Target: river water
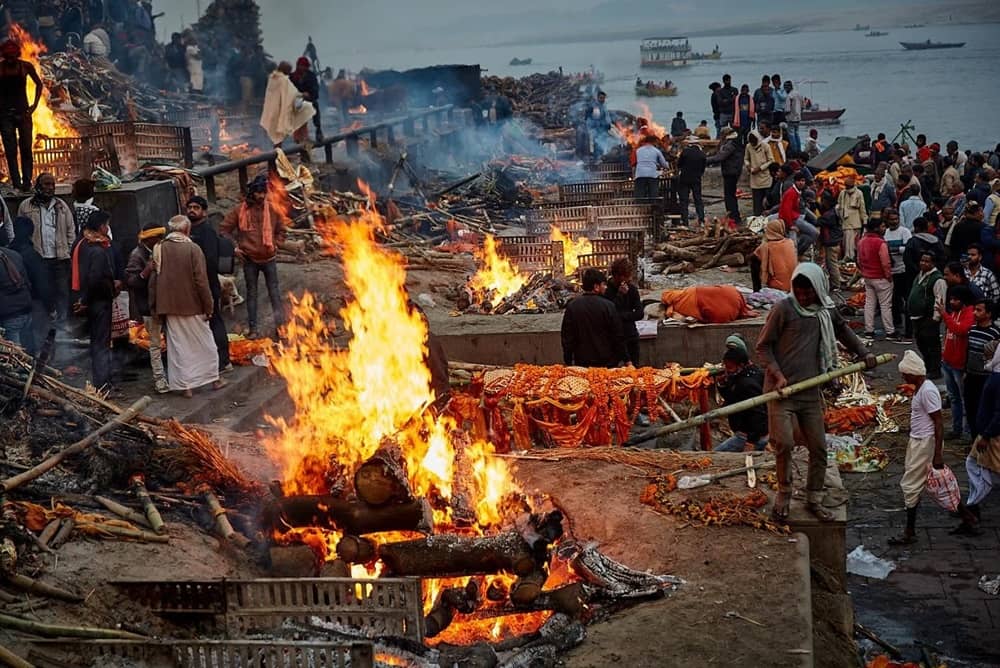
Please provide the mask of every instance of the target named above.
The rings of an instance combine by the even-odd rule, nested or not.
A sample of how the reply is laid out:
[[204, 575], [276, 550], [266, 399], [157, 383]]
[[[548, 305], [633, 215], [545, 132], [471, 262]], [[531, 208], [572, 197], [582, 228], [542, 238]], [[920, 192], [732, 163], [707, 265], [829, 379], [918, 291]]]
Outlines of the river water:
[[[887, 29], [889, 36], [868, 38], [863, 31], [806, 32], [783, 35], [740, 35], [691, 38], [692, 50], [708, 52], [718, 43], [723, 55], [720, 61], [703, 61], [675, 70], [642, 70], [639, 66], [639, 39], [510, 47], [438, 48], [341, 54], [334, 66], [358, 70], [364, 67], [401, 69], [447, 63], [479, 64], [491, 74], [517, 76], [564, 67], [565, 72], [583, 71], [593, 65], [604, 73], [609, 107], [634, 112], [641, 111], [633, 89], [636, 77], [673, 80], [680, 89], [674, 98], [640, 98], [648, 104], [656, 121], [667, 126], [677, 110], [683, 111], [689, 127], [706, 118], [712, 124], [708, 85], [728, 71], [736, 87], [745, 82], [754, 90], [763, 74], [781, 73], [782, 79], [827, 81], [812, 87], [811, 98], [822, 106], [848, 109], [837, 126], [817, 126], [824, 146], [837, 136], [885, 132], [891, 139], [908, 119], [932, 141], [956, 140], [963, 149], [992, 149], [1000, 140], [1000, 84], [997, 56], [999, 25], [950, 25], [905, 29]], [[926, 51], [905, 51], [899, 41], [926, 41], [967, 42], [964, 48]], [[512, 57], [533, 58], [531, 67], [509, 67]], [[810, 97], [810, 86], [799, 87], [802, 94]]]

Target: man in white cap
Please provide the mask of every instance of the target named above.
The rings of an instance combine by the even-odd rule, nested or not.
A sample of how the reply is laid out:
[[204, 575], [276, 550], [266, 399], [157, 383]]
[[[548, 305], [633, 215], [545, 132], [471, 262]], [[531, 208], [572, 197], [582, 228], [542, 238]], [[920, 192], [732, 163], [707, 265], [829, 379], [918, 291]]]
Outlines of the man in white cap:
[[[765, 370], [764, 393], [774, 391], [831, 371], [837, 364], [837, 340], [864, 361], [869, 369], [876, 367], [877, 361], [838, 313], [830, 296], [826, 274], [817, 264], [806, 262], [798, 265], [792, 275], [792, 295], [773, 306], [761, 331], [756, 348], [757, 357]], [[822, 390], [816, 387], [768, 403], [768, 430], [775, 449], [779, 490], [772, 509], [772, 518], [779, 522], [786, 522], [792, 493], [791, 453], [795, 443], [792, 426], [797, 422], [809, 454], [807, 485], [807, 509], [822, 521], [834, 521], [834, 515], [822, 505], [827, 459]]]
[[923, 360], [915, 351], [907, 350], [899, 364], [899, 371], [905, 383], [913, 385], [916, 389], [911, 401], [910, 435], [905, 457], [904, 470], [900, 483], [903, 494], [906, 511], [906, 527], [902, 535], [888, 539], [889, 545], [907, 545], [915, 542], [915, 519], [920, 496], [924, 489], [930, 465], [939, 470], [944, 466], [942, 458], [943, 438], [943, 424], [941, 395], [935, 384], [927, 378], [927, 370]]

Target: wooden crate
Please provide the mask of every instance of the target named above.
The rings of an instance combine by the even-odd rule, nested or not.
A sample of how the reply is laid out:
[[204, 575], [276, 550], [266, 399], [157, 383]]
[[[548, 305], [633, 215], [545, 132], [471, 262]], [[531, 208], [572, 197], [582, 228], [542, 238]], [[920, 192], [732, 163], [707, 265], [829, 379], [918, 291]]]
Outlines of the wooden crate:
[[[35, 175], [47, 172], [53, 174], [58, 182], [69, 183], [81, 178], [89, 178], [96, 167], [100, 167], [116, 175], [121, 171], [116, 150], [110, 131], [82, 132], [79, 137], [37, 137], [33, 151], [34, 169]], [[5, 155], [0, 161], [6, 167]]]

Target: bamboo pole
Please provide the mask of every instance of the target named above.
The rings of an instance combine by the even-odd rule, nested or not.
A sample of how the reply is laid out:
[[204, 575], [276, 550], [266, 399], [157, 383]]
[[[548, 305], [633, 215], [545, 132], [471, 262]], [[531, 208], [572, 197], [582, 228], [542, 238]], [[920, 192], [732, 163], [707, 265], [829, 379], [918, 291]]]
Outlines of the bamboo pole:
[[34, 668], [34, 665], [22, 658], [5, 647], [0, 644], [0, 662], [11, 668]]
[[226, 510], [222, 506], [216, 495], [210, 491], [205, 493], [205, 500], [213, 517], [217, 531], [224, 539], [236, 545], [241, 548], [245, 548], [250, 545], [250, 541], [242, 534], [236, 531], [232, 526], [226, 514]]
[[147, 518], [142, 514], [134, 510], [103, 496], [95, 495], [93, 499], [109, 511], [134, 524], [145, 527], [152, 528]]
[[101, 639], [146, 640], [145, 636], [115, 629], [111, 629], [57, 625], [38, 622], [0, 613], [0, 627], [12, 629], [35, 635], [47, 637], [67, 637]]
[[146, 488], [144, 481], [141, 475], [136, 475], [131, 478], [130, 482], [133, 492], [139, 500], [143, 507], [148, 524], [157, 534], [162, 534], [166, 533], [166, 528], [162, 519]]
[[[867, 368], [865, 362], [859, 362], [805, 380], [778, 390], [766, 393], [754, 398], [717, 408], [680, 422], [673, 423], [633, 438], [626, 442], [624, 446], [633, 446], [683, 429], [692, 428], [716, 419], [744, 411], [767, 403], [773, 400], [786, 398], [803, 391], [819, 386], [837, 378], [863, 371]], [[897, 357], [892, 354], [881, 354], [876, 357], [876, 365], [888, 363]]]
[[47, 597], [74, 603], [82, 602], [84, 598], [76, 594], [31, 578], [21, 574], [14, 573], [5, 577], [6, 583], [19, 590]]
[[127, 409], [81, 440], [48, 458], [31, 469], [0, 482], [0, 491], [7, 492], [39, 477], [59, 464], [68, 456], [82, 452], [95, 443], [104, 435], [131, 420], [151, 403], [151, 397], [144, 396], [133, 404]]

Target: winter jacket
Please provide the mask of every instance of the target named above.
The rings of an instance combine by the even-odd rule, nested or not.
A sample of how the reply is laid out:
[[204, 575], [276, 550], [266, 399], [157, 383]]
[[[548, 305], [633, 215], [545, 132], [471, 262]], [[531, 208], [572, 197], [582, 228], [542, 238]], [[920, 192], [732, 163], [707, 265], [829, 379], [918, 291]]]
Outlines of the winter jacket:
[[959, 311], [945, 314], [943, 319], [946, 329], [942, 354], [942, 360], [954, 369], [965, 370], [968, 346], [968, 334], [975, 322], [975, 318], [972, 306], [965, 306]]
[[32, 298], [49, 304], [49, 295], [51, 288], [42, 258], [35, 249], [29, 238], [17, 238], [9, 247], [19, 254], [24, 265], [31, 285]]
[[[239, 224], [242, 205], [237, 206], [226, 215], [219, 229], [220, 234], [230, 238], [244, 254], [249, 261], [259, 264], [265, 264], [275, 259], [278, 247], [284, 242], [286, 228], [290, 222], [285, 214], [266, 202], [260, 207], [249, 207], [248, 213], [249, 219], [249, 225], [247, 230], [241, 230]], [[265, 205], [270, 207], [269, 214], [273, 240], [273, 246], [267, 247], [263, 240], [263, 213]]]
[[565, 366], [599, 367], [617, 367], [627, 356], [621, 319], [614, 305], [611, 301], [597, 294], [586, 293], [571, 300], [565, 309], [561, 327], [561, 338]]
[[644, 310], [638, 289], [635, 284], [630, 284], [627, 292], [624, 296], [619, 293], [619, 284], [613, 279], [609, 279], [603, 296], [612, 301], [621, 319], [624, 335], [627, 340], [638, 338], [639, 334], [635, 323], [644, 318]]
[[[54, 198], [55, 202], [53, 213], [55, 221], [55, 259], [65, 260], [70, 258], [70, 253], [76, 237], [74, 214], [71, 208], [62, 199]], [[17, 215], [30, 218], [34, 225], [32, 241], [37, 251], [44, 257], [41, 230], [41, 208], [39, 204], [35, 203], [34, 198], [27, 198], [20, 204]]]
[[801, 194], [794, 186], [786, 191], [781, 198], [778, 215], [781, 220], [785, 222], [786, 228], [792, 228], [801, 215]]
[[16, 317], [30, 313], [32, 309], [31, 285], [26, 268], [21, 257], [17, 252], [7, 248], [0, 247], [0, 320]]
[[881, 211], [886, 208], [894, 205], [896, 200], [896, 191], [888, 176], [880, 183], [875, 183], [872, 187], [872, 195], [873, 195], [871, 207], [871, 211]]
[[749, 175], [751, 189], [765, 189], [771, 187], [773, 180], [768, 168], [772, 163], [770, 151], [762, 140], [755, 145], [748, 143], [745, 150], [744, 164]]
[[112, 301], [116, 298], [115, 279], [115, 263], [112, 249], [108, 246], [82, 238], [79, 242], [79, 248], [77, 252], [77, 269], [79, 277], [79, 299], [82, 304], [86, 305], [101, 301]]
[[949, 256], [953, 262], [961, 260], [961, 256], [966, 253], [972, 244], [980, 242], [984, 225], [981, 221], [965, 218], [957, 224], [952, 234], [951, 241], [949, 248]]
[[820, 229], [820, 242], [825, 247], [838, 247], [842, 244], [844, 235], [839, 217], [836, 212], [835, 207], [831, 207], [820, 215], [817, 222]]
[[678, 183], [689, 184], [695, 184], [701, 180], [706, 168], [707, 158], [704, 153], [698, 146], [691, 145], [684, 148], [678, 159], [677, 165], [680, 171], [678, 178]]
[[151, 315], [149, 304], [149, 278], [152, 268], [144, 276], [143, 273], [152, 258], [152, 251], [140, 243], [132, 252], [129, 257], [125, 271], [125, 281], [129, 291], [130, 306], [138, 316], [147, 317]]
[[176, 316], [211, 315], [213, 311], [213, 301], [206, 272], [204, 255], [198, 246], [190, 241], [172, 241], [169, 236], [160, 243], [158, 251], [160, 259], [157, 269], [152, 275], [149, 284], [149, 307], [155, 315]]
[[221, 294], [221, 287], [219, 279], [219, 270], [220, 256], [232, 257], [232, 244], [227, 240], [223, 241], [217, 232], [206, 220], [196, 224], [192, 223], [190, 234], [191, 240], [201, 249], [204, 254], [208, 279], [213, 298], [218, 298]]
[[941, 271], [946, 263], [946, 255], [944, 246], [940, 239], [934, 235], [927, 232], [915, 233], [906, 244], [904, 249], [903, 258], [907, 273], [914, 275], [919, 274], [919, 257], [926, 252], [932, 252], [935, 257], [935, 266]]
[[856, 188], [849, 190], [845, 188], [838, 196], [837, 210], [845, 230], [858, 230], [862, 229], [867, 221], [867, 214], [865, 206], [864, 197], [860, 189]]
[[739, 177], [742, 172], [744, 156], [739, 143], [734, 139], [730, 139], [725, 141], [719, 150], [715, 155], [711, 156], [706, 159], [706, 165], [712, 165], [719, 164], [721, 168], [721, 173], [723, 177]]

